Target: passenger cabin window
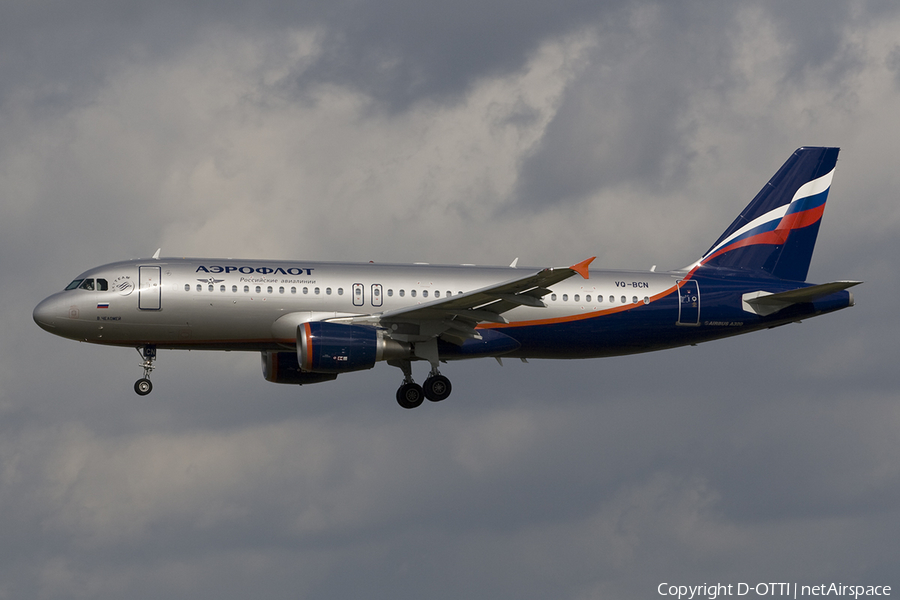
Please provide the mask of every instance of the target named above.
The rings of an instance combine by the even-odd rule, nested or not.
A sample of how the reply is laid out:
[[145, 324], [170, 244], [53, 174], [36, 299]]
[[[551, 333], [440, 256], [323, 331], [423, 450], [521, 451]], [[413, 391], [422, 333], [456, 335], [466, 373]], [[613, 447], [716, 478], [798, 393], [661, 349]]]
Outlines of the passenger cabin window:
[[249, 290], [249, 286], [245, 285], [243, 289], [244, 293], [249, 293], [250, 289]]
[[190, 291], [190, 284], [185, 284], [185, 291], [188, 292]]

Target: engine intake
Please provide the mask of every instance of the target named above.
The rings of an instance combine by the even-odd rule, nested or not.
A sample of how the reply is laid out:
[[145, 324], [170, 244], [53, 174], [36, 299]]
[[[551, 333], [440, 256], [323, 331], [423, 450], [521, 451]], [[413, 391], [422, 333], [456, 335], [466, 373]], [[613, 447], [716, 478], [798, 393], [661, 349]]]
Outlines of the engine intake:
[[369, 369], [378, 361], [407, 358], [411, 356], [410, 346], [384, 336], [384, 332], [374, 327], [316, 321], [299, 324], [297, 331], [297, 356], [300, 367], [304, 372], [334, 374]]

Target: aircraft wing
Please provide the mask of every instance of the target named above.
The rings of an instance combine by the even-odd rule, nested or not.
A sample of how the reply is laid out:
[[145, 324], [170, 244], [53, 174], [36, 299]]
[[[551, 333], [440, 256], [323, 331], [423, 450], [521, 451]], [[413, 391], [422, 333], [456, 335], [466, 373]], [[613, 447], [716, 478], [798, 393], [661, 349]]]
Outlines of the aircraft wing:
[[439, 336], [449, 342], [459, 344], [470, 338], [481, 339], [475, 328], [481, 322], [506, 323], [503, 313], [519, 306], [545, 307], [542, 297], [551, 291], [548, 287], [578, 274], [587, 279], [589, 275], [588, 266], [596, 257], [592, 257], [569, 267], [548, 268], [494, 285], [443, 299], [355, 319], [357, 323], [375, 321], [390, 332], [391, 337], [400, 341], [422, 341]]

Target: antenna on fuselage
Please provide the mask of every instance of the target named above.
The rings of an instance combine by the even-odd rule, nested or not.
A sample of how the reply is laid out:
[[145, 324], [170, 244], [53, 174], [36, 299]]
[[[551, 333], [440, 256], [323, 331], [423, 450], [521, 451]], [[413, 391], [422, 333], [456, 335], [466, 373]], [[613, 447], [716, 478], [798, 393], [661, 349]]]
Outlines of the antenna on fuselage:
[[159, 259], [161, 248], [158, 248], [156, 252], [153, 254], [152, 259], [155, 260]]

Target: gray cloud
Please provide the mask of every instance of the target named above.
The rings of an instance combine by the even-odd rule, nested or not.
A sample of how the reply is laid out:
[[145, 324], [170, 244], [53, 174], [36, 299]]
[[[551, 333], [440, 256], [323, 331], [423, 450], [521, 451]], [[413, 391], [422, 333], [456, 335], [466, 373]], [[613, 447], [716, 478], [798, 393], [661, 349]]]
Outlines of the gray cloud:
[[[820, 11], [807, 3], [792, 4], [790, 8], [768, 3], [753, 3], [735, 11], [734, 7], [693, 4], [665, 5], [650, 4], [627, 11], [618, 20], [597, 22], [598, 44], [583, 75], [571, 87], [542, 140], [522, 165], [517, 206], [540, 208], [586, 199], [600, 190], [637, 185], [646, 192], [658, 194], [684, 185], [697, 153], [705, 150], [696, 146], [698, 125], [704, 117], [700, 101], [729, 105], [736, 94], [762, 76], [771, 86], [766, 92], [776, 99], [805, 88], [810, 77], [820, 77], [831, 87], [827, 94], [836, 96], [842, 88], [849, 93], [854, 76], [865, 67], [860, 45], [846, 40], [843, 30], [853, 19], [851, 8], [832, 6]], [[771, 38], [778, 51], [771, 55], [743, 55], [748, 37]], [[868, 14], [855, 20], [864, 22], [875, 17]], [[746, 118], [732, 113], [731, 118]]]
[[0, 88], [0, 98], [6, 97], [14, 86], [34, 83], [35, 105], [51, 107], [85, 99], [93, 87], [103, 82], [111, 69], [123, 63], [176, 56], [210, 28], [223, 28], [254, 36], [262, 45], [267, 37], [293, 28], [321, 31], [323, 51], [314, 65], [293, 81], [295, 89], [302, 92], [317, 84], [327, 82], [357, 88], [395, 111], [419, 100], [454, 101], [477, 79], [519, 69], [538, 45], [549, 37], [566, 33], [586, 22], [614, 11], [625, 2], [596, 3], [574, 0], [549, 5], [545, 3], [474, 2], [425, 5], [401, 0], [376, 4], [349, 1], [287, 3], [274, 0], [255, 3], [199, 3], [110, 4], [100, 1], [74, 6], [63, 2], [39, 5], [21, 2], [11, 5], [3, 28], [5, 55], [18, 57], [1, 66], [6, 84]]

